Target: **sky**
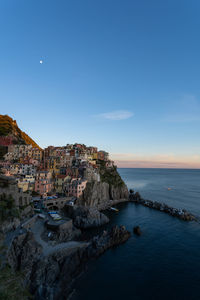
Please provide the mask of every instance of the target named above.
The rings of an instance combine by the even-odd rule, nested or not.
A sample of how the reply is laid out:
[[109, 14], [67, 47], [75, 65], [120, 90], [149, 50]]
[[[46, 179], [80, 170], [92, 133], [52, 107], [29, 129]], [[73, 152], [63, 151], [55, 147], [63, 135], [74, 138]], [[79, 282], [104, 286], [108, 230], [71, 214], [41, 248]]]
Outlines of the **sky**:
[[50, 145], [64, 145], [77, 142], [96, 146], [109, 152], [119, 167], [145, 167], [200, 168], [200, 33], [200, 0], [95, 0], [0, 0], [0, 114], [7, 114], [16, 119], [19, 127], [27, 133], [42, 147]]

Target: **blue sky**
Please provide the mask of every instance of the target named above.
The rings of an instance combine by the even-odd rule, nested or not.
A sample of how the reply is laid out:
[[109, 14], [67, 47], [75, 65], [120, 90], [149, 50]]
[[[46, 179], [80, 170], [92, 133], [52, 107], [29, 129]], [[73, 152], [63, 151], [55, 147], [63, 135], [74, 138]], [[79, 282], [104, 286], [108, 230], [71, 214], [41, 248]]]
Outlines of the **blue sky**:
[[97, 146], [110, 152], [120, 166], [147, 166], [200, 167], [200, 38], [199, 1], [173, 0], [164, 1], [106, 0], [75, 0], [71, 1], [63, 0], [0, 0], [0, 88], [1, 114], [8, 114], [16, 119], [21, 129], [25, 131], [43, 147], [50, 145], [63, 145], [67, 143], [78, 142]]

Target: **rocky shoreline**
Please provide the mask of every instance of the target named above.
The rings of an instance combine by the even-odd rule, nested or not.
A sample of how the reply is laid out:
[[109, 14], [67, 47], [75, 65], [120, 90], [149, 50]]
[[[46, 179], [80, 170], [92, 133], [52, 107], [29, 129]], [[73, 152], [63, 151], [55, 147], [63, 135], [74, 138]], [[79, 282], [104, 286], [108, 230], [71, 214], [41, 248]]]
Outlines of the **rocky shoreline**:
[[[40, 300], [49, 299], [61, 300], [68, 299], [73, 290], [73, 284], [76, 279], [85, 269], [89, 261], [97, 258], [107, 250], [118, 245], [125, 242], [130, 238], [131, 234], [124, 226], [114, 226], [109, 230], [105, 230], [97, 236], [92, 237], [89, 241], [73, 241], [72, 235], [76, 233], [89, 228], [98, 227], [109, 222], [108, 218], [94, 206], [89, 207], [74, 205], [75, 206], [65, 205], [65, 211], [70, 219], [56, 227], [51, 234], [52, 234], [53, 241], [44, 240], [44, 234], [52, 230], [52, 225], [48, 222], [36, 220], [36, 229], [26, 230], [14, 238], [7, 254], [7, 261], [13, 272], [21, 272], [24, 277], [23, 284], [29, 291], [34, 299]], [[128, 198], [123, 200], [128, 201], [161, 211], [185, 221], [196, 221], [196, 217], [185, 210], [173, 208], [165, 204], [142, 199], [140, 195], [131, 191]], [[108, 201], [102, 201], [106, 209], [115, 203], [113, 199]], [[37, 226], [41, 227], [39, 223], [44, 223], [48, 231], [38, 232]], [[132, 231], [138, 236], [142, 234], [139, 226], [135, 226]], [[122, 202], [121, 199], [116, 201], [116, 204]], [[77, 232], [74, 232], [75, 227]]]
[[[55, 224], [49, 220], [42, 220], [36, 216], [34, 223], [27, 227], [23, 226], [23, 231], [19, 229], [18, 223], [10, 225], [9, 230], [13, 230], [17, 234], [12, 240], [9, 248], [7, 252], [7, 261], [13, 272], [21, 272], [23, 275], [23, 286], [26, 287], [34, 299], [41, 300], [50, 299], [61, 300], [68, 299], [73, 290], [73, 284], [76, 279], [85, 269], [89, 261], [98, 257], [110, 248], [117, 246], [125, 242], [130, 238], [131, 234], [124, 226], [115, 226], [108, 230], [101, 230], [101, 234], [92, 237], [89, 241], [82, 238], [84, 230], [102, 226], [109, 222], [109, 218], [101, 211], [108, 209], [114, 205], [119, 203], [128, 201], [161, 211], [185, 221], [197, 221], [195, 216], [183, 209], [176, 209], [165, 204], [154, 201], [142, 199], [139, 193], [132, 191], [128, 192], [126, 185], [122, 184], [117, 187], [109, 183], [103, 182], [89, 184], [79, 201], [74, 205], [66, 204], [62, 212], [64, 215], [63, 219]], [[139, 236], [143, 233], [138, 225], [133, 228], [133, 233]]]
[[197, 218], [185, 209], [179, 209], [171, 207], [164, 203], [160, 203], [156, 201], [146, 200], [141, 198], [140, 194], [138, 192], [134, 193], [132, 190], [131, 193], [129, 195], [129, 200], [134, 203], [142, 205], [168, 214], [174, 217], [176, 217], [182, 220], [187, 221], [197, 221]]
[[74, 280], [84, 269], [86, 266], [88, 261], [96, 258], [102, 254], [108, 249], [126, 242], [131, 236], [130, 232], [123, 226], [115, 226], [108, 231], [105, 231], [101, 234], [92, 238], [88, 243], [79, 243], [79, 245], [70, 248], [66, 247], [45, 256], [42, 249], [42, 246], [36, 241], [32, 232], [28, 232], [20, 235], [15, 238], [8, 253], [7, 258], [9, 264], [14, 271], [23, 272], [25, 277], [24, 284], [34, 296], [34, 299], [40, 300], [47, 299], [67, 299], [72, 290], [72, 284]]

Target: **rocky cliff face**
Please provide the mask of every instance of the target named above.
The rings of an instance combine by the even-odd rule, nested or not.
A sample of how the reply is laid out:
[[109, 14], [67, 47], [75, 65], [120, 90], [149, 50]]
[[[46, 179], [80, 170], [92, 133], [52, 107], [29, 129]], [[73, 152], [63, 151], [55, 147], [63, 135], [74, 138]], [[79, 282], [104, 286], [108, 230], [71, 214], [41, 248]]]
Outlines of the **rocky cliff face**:
[[[8, 210], [9, 205], [8, 203], [6, 207], [5, 205], [5, 202], [4, 202], [4, 206], [2, 206], [4, 210], [4, 214], [5, 214], [4, 218], [2, 218], [2, 212], [0, 209], [1, 214], [0, 221], [0, 233], [6, 234], [7, 233], [10, 231], [14, 230], [19, 226], [21, 221], [26, 218], [34, 216], [33, 215], [34, 211], [32, 206], [30, 205], [24, 208], [24, 209], [20, 211], [14, 205], [9, 209]], [[3, 201], [0, 201], [1, 202], [3, 202]]]
[[101, 182], [94, 181], [92, 182], [88, 182], [86, 188], [83, 192], [82, 196], [77, 202], [78, 205], [88, 206], [91, 207], [95, 207], [101, 210], [105, 209], [114, 204], [125, 201], [128, 201], [129, 195], [127, 187], [121, 178], [117, 171], [116, 167], [108, 168], [100, 166], [100, 170]]
[[95, 258], [102, 254], [103, 252], [112, 247], [125, 242], [130, 236], [130, 232], [127, 231], [124, 226], [119, 227], [115, 226], [109, 231], [104, 231], [102, 235], [94, 237], [89, 243], [84, 243], [80, 246], [72, 248], [66, 248], [59, 250], [54, 253], [47, 256], [41, 256], [41, 248], [34, 239], [34, 236], [30, 233], [25, 234], [20, 236], [14, 240], [8, 255], [8, 261], [14, 271], [21, 271], [25, 273], [25, 285], [29, 287], [30, 292], [34, 295], [34, 299], [40, 300], [49, 299], [67, 299], [71, 289], [71, 283], [80, 273], [84, 268], [89, 259]]
[[7, 257], [8, 262], [12, 269], [16, 271], [23, 271], [25, 274], [26, 279], [28, 279], [31, 273], [33, 267], [36, 262], [40, 256], [42, 252], [42, 247], [36, 242], [34, 238], [33, 233], [30, 232], [19, 235], [13, 241]]
[[109, 222], [109, 218], [105, 215], [97, 210], [97, 208], [93, 207], [73, 206], [66, 205], [65, 207], [65, 211], [68, 216], [73, 219], [73, 222], [75, 226], [79, 228], [84, 229], [101, 226]]

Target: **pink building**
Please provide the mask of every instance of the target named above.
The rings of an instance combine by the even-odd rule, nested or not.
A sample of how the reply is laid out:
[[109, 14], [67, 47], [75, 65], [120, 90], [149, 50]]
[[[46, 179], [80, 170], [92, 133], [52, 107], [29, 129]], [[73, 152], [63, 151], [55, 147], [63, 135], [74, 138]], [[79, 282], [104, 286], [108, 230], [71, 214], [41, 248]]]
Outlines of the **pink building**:
[[34, 190], [41, 195], [46, 195], [46, 194], [51, 192], [52, 188], [51, 177], [51, 173], [47, 171], [41, 171], [37, 174], [35, 182], [35, 186]]
[[68, 196], [70, 197], [71, 196], [79, 198], [82, 194], [84, 189], [86, 188], [87, 180], [76, 179], [72, 179], [71, 183], [67, 183], [65, 187], [65, 191], [67, 195]]
[[46, 194], [51, 192], [52, 188], [52, 184], [51, 183], [48, 179], [38, 178], [37, 180], [36, 178], [35, 185], [35, 190], [38, 194], [42, 195], [46, 195]]
[[7, 167], [11, 165], [12, 164], [8, 161], [0, 161], [0, 166], [5, 167]]

